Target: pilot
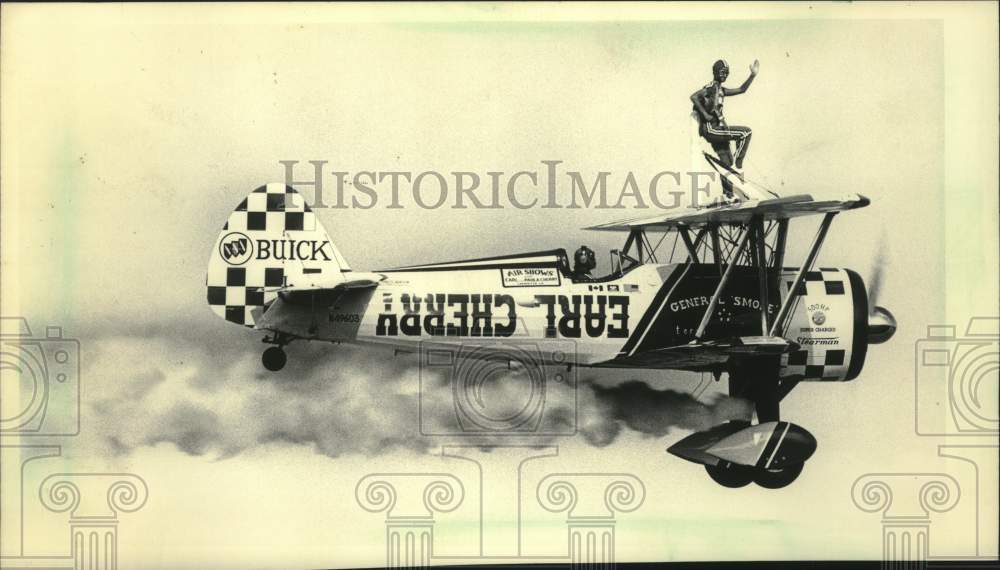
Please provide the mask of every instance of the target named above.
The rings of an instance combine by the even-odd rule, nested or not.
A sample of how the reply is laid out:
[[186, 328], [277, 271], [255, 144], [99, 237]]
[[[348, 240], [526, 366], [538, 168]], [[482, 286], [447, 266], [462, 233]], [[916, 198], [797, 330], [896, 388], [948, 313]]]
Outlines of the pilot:
[[[695, 112], [699, 121], [699, 134], [711, 144], [721, 162], [730, 167], [735, 166], [736, 171], [741, 171], [748, 149], [752, 133], [749, 127], [728, 125], [723, 115], [723, 101], [725, 96], [731, 96], [744, 93], [753, 81], [759, 70], [759, 63], [756, 59], [750, 67], [750, 74], [740, 87], [734, 89], [722, 86], [729, 74], [729, 65], [723, 60], [718, 60], [712, 65], [713, 81], [691, 95], [690, 99], [693, 103]], [[728, 198], [733, 198], [732, 185], [724, 178], [722, 182], [724, 194]], [[731, 141], [736, 143], [735, 162], [730, 146]]]
[[574, 266], [572, 278], [576, 279], [592, 279], [591, 272], [596, 266], [596, 257], [594, 251], [585, 245], [583, 245], [574, 253]]

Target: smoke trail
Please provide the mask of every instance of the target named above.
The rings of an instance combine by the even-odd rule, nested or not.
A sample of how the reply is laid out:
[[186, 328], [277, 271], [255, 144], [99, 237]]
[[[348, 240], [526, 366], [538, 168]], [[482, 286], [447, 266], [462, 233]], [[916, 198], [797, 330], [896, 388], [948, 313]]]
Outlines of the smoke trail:
[[[144, 446], [170, 444], [187, 454], [227, 457], [270, 444], [304, 445], [330, 457], [348, 454], [378, 455], [398, 450], [425, 451], [449, 442], [426, 433], [455, 433], [454, 379], [446, 373], [419, 371], [414, 357], [391, 358], [386, 351], [300, 342], [289, 347], [290, 358], [286, 369], [276, 374], [264, 371], [259, 364], [259, 348], [238, 337], [229, 344], [214, 339], [210, 347], [196, 339], [212, 338], [182, 327], [103, 334], [84, 343], [85, 424], [107, 453], [126, 454]], [[546, 425], [567, 428], [561, 432], [580, 434], [588, 444], [598, 447], [612, 445], [626, 429], [651, 437], [663, 437], [672, 429], [703, 430], [729, 419], [749, 418], [749, 403], [723, 396], [706, 403], [683, 393], [657, 389], [636, 379], [615, 385], [604, 385], [593, 378], [580, 378], [578, 386], [547, 385], [543, 410]], [[497, 376], [470, 396], [500, 417], [514, 416], [525, 399], [525, 373], [516, 369]], [[510, 443], [510, 438], [482, 434], [474, 440], [476, 444]], [[529, 425], [525, 435], [541, 446], [558, 437], [533, 435]]]
[[[696, 431], [701, 431], [729, 420], [749, 420], [752, 413], [752, 404], [746, 400], [721, 396], [707, 403], [698, 400], [689, 394], [670, 390], [659, 390], [642, 381], [631, 380], [614, 386], [606, 387], [593, 383], [588, 383], [596, 401], [601, 403], [602, 418], [607, 422], [619, 423], [636, 432], [655, 437], [665, 436], [674, 428]], [[592, 431], [583, 433], [593, 445], [601, 445], [604, 440], [594, 440]], [[604, 445], [614, 442], [613, 438]]]

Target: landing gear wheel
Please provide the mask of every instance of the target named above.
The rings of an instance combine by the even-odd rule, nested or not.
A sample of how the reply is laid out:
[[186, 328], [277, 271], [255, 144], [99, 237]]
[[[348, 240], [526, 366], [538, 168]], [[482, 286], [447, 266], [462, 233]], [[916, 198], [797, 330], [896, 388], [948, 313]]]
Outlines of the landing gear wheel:
[[740, 488], [746, 486], [754, 480], [754, 472], [752, 468], [726, 462], [715, 465], [705, 465], [705, 468], [709, 475], [714, 481], [723, 486], [729, 488]]
[[804, 463], [799, 463], [790, 465], [784, 468], [775, 470], [762, 469], [755, 472], [753, 480], [756, 484], [764, 488], [771, 489], [779, 489], [787, 486], [793, 482], [799, 476], [803, 469]]
[[262, 356], [262, 363], [267, 370], [274, 371], [278, 371], [282, 369], [286, 363], [288, 357], [281, 346], [274, 346], [265, 350]]

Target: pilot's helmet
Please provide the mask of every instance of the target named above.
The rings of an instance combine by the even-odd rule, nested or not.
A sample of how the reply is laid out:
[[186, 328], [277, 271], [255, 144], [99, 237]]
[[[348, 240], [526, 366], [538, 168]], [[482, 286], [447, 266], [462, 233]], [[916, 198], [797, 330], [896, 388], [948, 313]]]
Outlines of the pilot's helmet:
[[594, 251], [583, 244], [576, 252], [574, 256], [575, 267], [574, 268], [577, 273], [586, 273], [592, 270], [596, 267], [596, 257]]

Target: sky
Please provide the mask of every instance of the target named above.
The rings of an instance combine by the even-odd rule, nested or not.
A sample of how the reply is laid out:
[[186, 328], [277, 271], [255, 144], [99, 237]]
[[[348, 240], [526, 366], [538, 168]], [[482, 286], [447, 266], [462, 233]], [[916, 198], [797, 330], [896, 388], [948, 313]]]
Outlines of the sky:
[[[902, 324], [892, 342], [872, 348], [863, 374], [851, 384], [799, 386], [783, 404], [784, 417], [808, 428], [821, 444], [799, 481], [782, 491], [720, 489], [698, 467], [666, 455], [664, 449], [690, 431], [678, 426], [651, 435], [619, 421], [616, 436], [587, 438], [614, 423], [585, 390], [579, 398], [579, 435], [533, 442], [558, 449], [558, 455], [525, 464], [526, 482], [557, 472], [622, 472], [643, 481], [643, 506], [617, 516], [618, 561], [789, 558], [876, 558], [881, 555], [880, 520], [853, 505], [851, 485], [866, 473], [949, 473], [967, 489], [976, 487], [970, 465], [938, 457], [944, 439], [915, 435], [915, 350], [930, 324], [964, 324], [971, 316], [997, 316], [996, 151], [996, 89], [996, 50], [977, 47], [996, 38], [996, 5], [893, 7], [746, 5], [726, 10], [707, 4], [692, 7], [521, 7], [504, 5], [243, 7], [216, 6], [4, 6], [2, 36], [2, 223], [2, 315], [27, 317], [36, 336], [53, 324], [80, 342], [81, 434], [61, 441], [62, 457], [30, 463], [28, 484], [58, 470], [137, 473], [148, 483], [150, 499], [139, 512], [122, 515], [121, 554], [133, 567], [322, 567], [384, 564], [384, 516], [360, 509], [354, 488], [369, 473], [444, 472], [475, 479], [468, 463], [441, 455], [452, 439], [421, 436], [415, 407], [424, 395], [414, 359], [343, 346], [290, 346], [288, 370], [273, 376], [259, 367], [260, 336], [218, 320], [204, 303], [204, 273], [212, 244], [229, 212], [254, 187], [284, 178], [283, 160], [299, 160], [296, 176], [311, 176], [307, 160], [326, 160], [326, 193], [335, 185], [334, 171], [544, 172], [543, 159], [587, 178], [608, 170], [610, 189], [619, 189], [629, 171], [642, 181], [663, 170], [689, 171], [693, 146], [689, 94], [709, 81], [712, 61], [725, 57], [732, 67], [730, 85], [741, 83], [755, 58], [762, 68], [748, 93], [726, 100], [726, 117], [755, 130], [746, 173], [781, 193], [836, 197], [860, 192], [873, 200], [869, 208], [837, 216], [819, 264], [852, 268], [869, 280], [877, 264], [883, 273], [880, 300]], [[354, 270], [589, 244], [598, 252], [600, 272], [622, 236], [584, 231], [583, 227], [646, 212], [634, 209], [424, 209], [409, 201], [392, 210], [381, 186], [380, 203], [372, 208], [318, 209], [320, 219]], [[465, 503], [436, 519], [435, 553], [464, 557], [478, 528], [474, 485]], [[975, 501], [965, 501], [934, 521], [935, 554], [956, 556], [975, 548]], [[638, 379], [657, 389], [697, 390], [701, 377], [659, 372], [582, 372], [584, 381], [607, 388]], [[66, 519], [31, 505], [24, 553], [58, 551]], [[525, 552], [544, 553], [565, 537], [564, 517], [536, 510], [525, 513]], [[495, 553], [518, 521], [497, 506], [518, 502], [499, 482], [485, 499]], [[788, 259], [800, 260], [816, 226], [809, 220], [794, 223]], [[498, 452], [477, 457], [487, 473], [508, 472], [518, 459]], [[710, 385], [700, 404], [710, 410], [723, 390]], [[986, 403], [996, 404], [996, 379], [982, 387]], [[568, 202], [571, 185], [562, 177], [556, 193]]]

